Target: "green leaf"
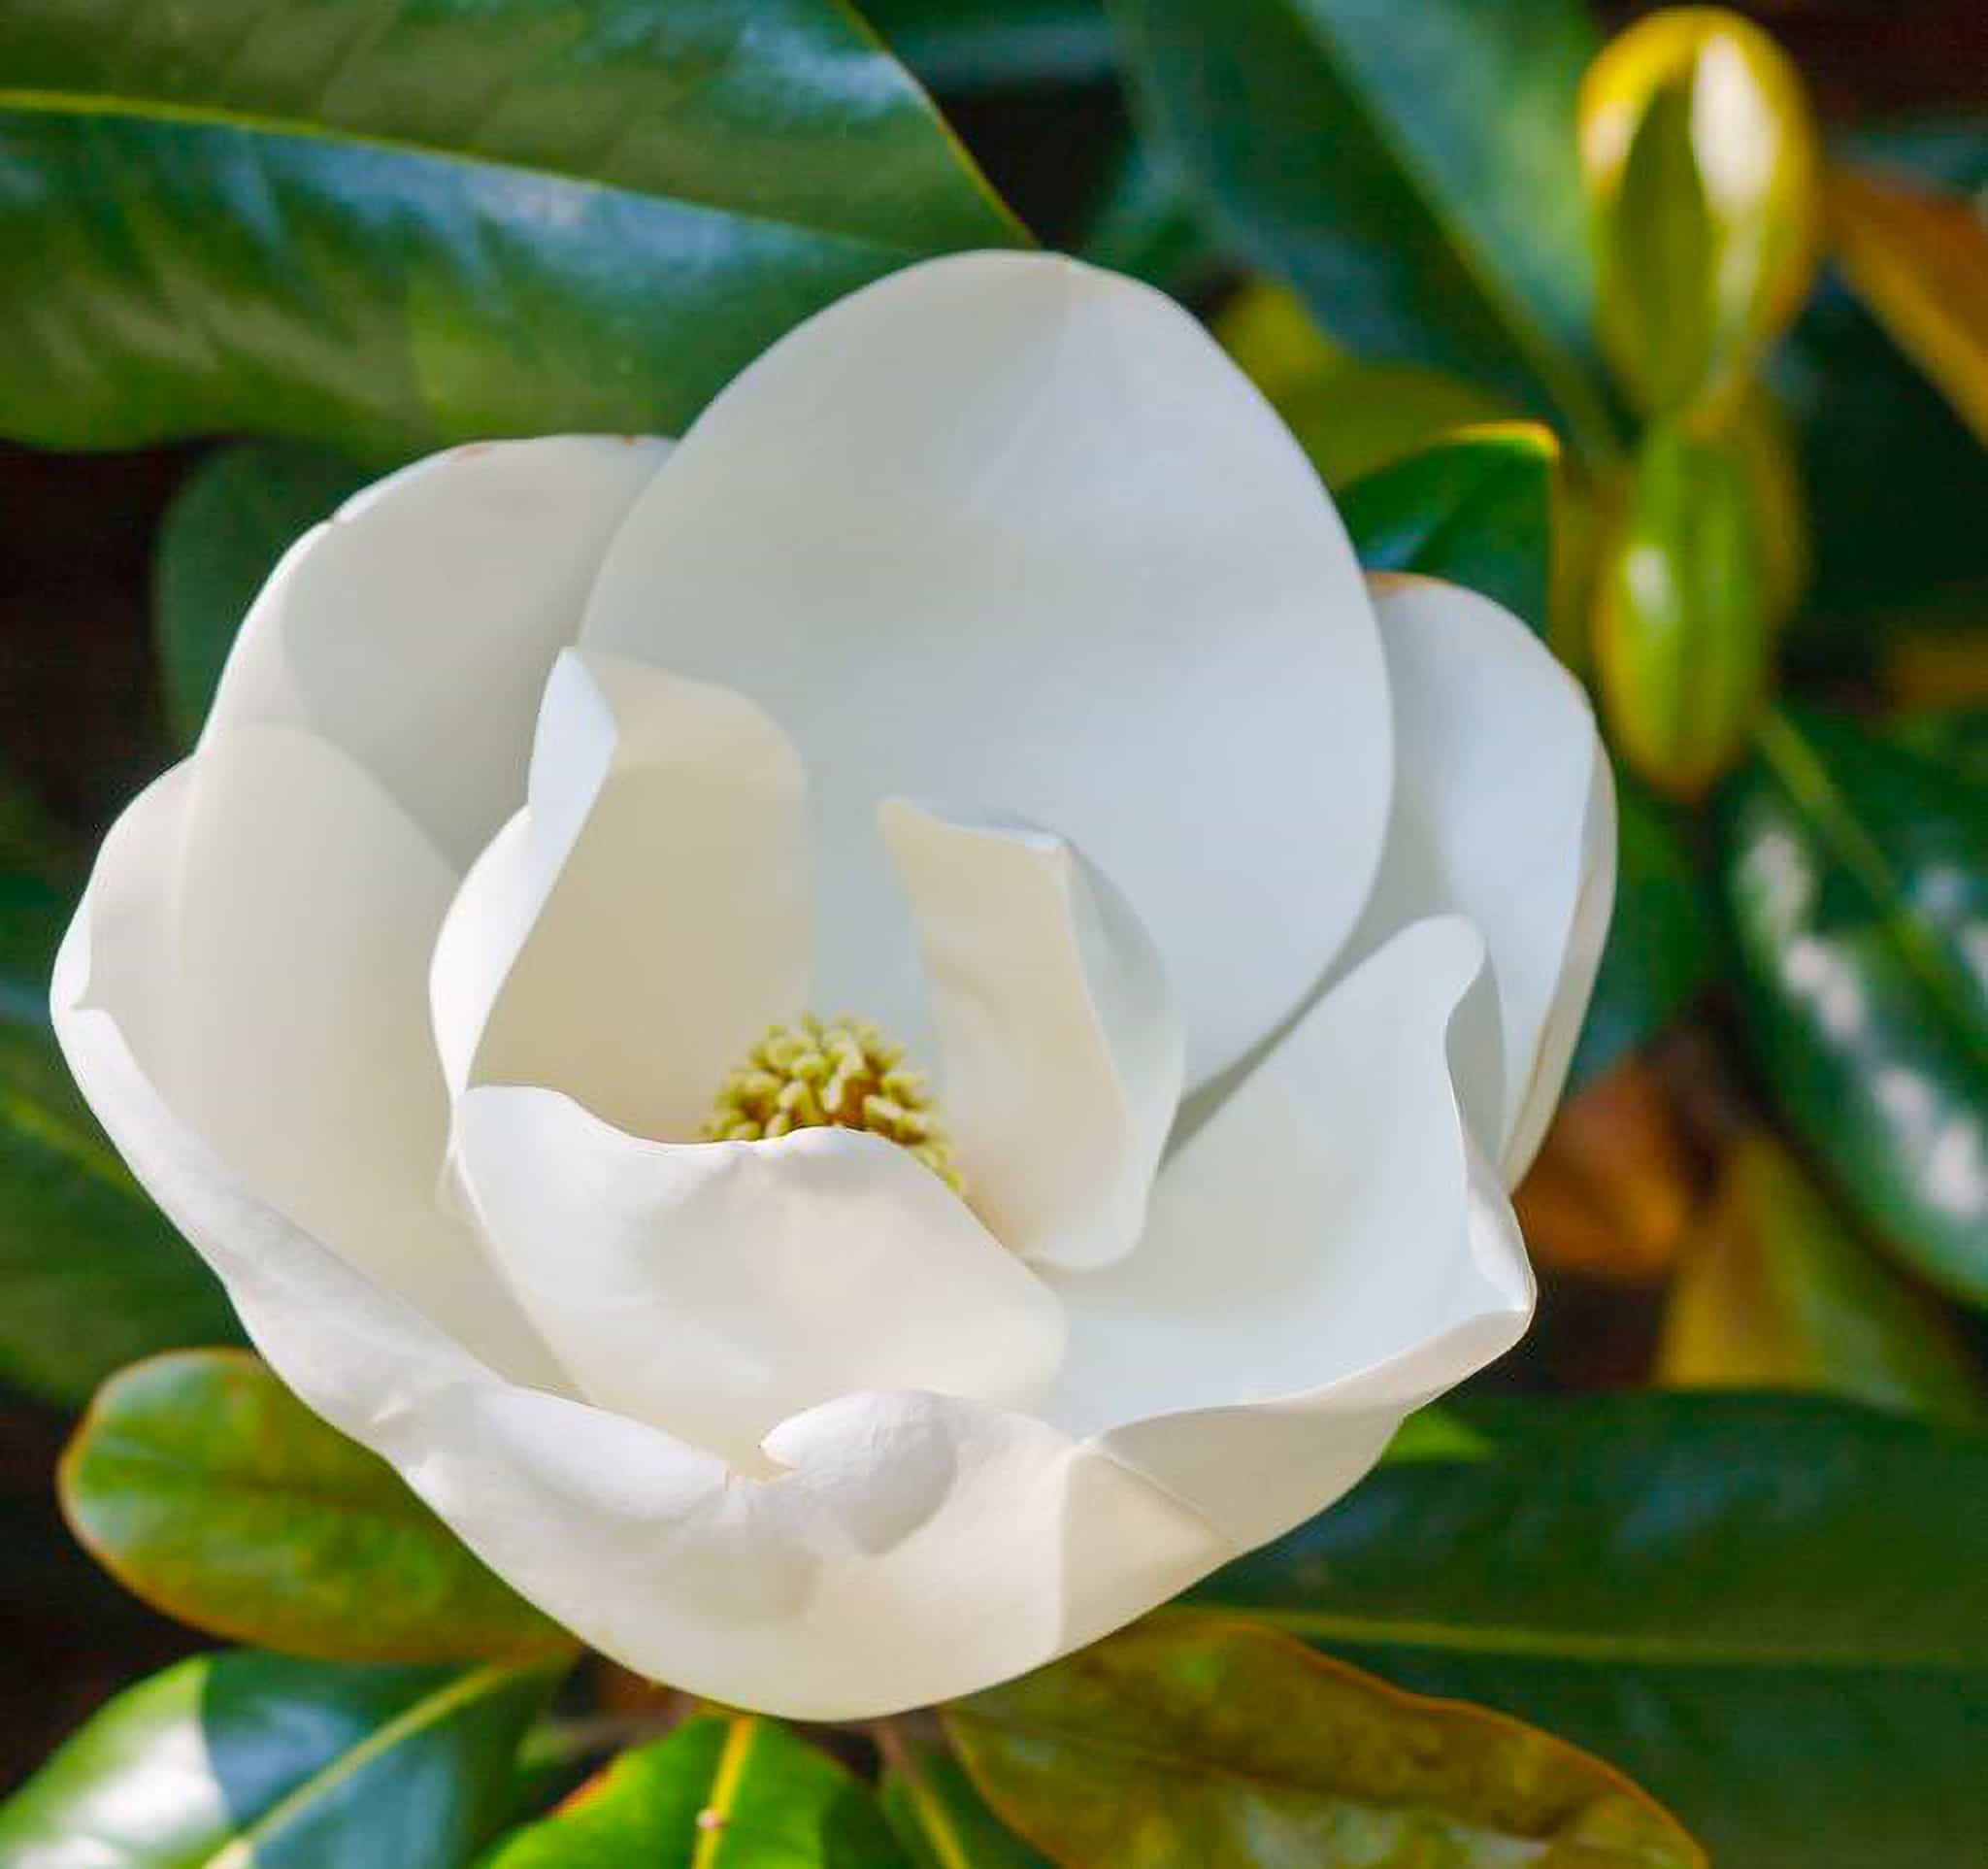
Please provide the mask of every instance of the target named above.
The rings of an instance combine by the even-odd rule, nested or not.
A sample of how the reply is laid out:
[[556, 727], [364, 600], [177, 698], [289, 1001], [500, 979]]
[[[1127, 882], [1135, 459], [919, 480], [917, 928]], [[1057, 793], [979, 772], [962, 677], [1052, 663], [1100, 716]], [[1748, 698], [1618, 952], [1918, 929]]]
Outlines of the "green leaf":
[[1147, 115], [1253, 260], [1296, 284], [1326, 329], [1357, 350], [1436, 365], [1519, 396], [1533, 413], [1562, 417], [1581, 453], [1606, 459], [1612, 451], [1612, 427], [1591, 366], [1592, 280], [1574, 145], [1577, 81], [1597, 43], [1579, 0], [1421, 0], [1408, 26], [1398, 5], [1363, 0], [1120, 0], [1119, 15]]
[[836, 1762], [771, 1719], [743, 1714], [699, 1716], [659, 1742], [627, 1752], [563, 1810], [513, 1835], [494, 1854], [487, 1869], [894, 1869], [904, 1863], [872, 1795]]
[[573, 1640], [488, 1572], [383, 1462], [318, 1420], [251, 1353], [193, 1351], [154, 1357], [116, 1376], [100, 1392], [70, 1443], [58, 1475], [64, 1508], [82, 1543], [128, 1588], [167, 1614], [210, 1632], [288, 1652], [329, 1659], [435, 1662], [528, 1656], [570, 1650]]
[[48, 1033], [0, 1022], [0, 1381], [58, 1405], [80, 1405], [105, 1377], [127, 1362], [169, 1347], [239, 1342], [241, 1331], [217, 1283], [158, 1213], [96, 1127]]
[[246, 443], [218, 450], [203, 461], [176, 494], [161, 522], [153, 564], [153, 622], [168, 718], [176, 743], [189, 748], [200, 731], [237, 630], [255, 595], [290, 543], [332, 512], [369, 478], [364, 469], [325, 450], [296, 444]]
[[1815, 298], [1780, 355], [1777, 379], [1795, 420], [1803, 480], [1811, 513], [1815, 567], [1809, 600], [1796, 620], [1796, 644], [1812, 655], [1860, 658], [1872, 648], [1872, 624], [1943, 617], [1972, 628], [1988, 603], [1988, 531], [1979, 521], [1988, 505], [1988, 454], [1943, 400], [1846, 291], [1828, 285]]
[[1317, 1642], [1415, 1690], [1483, 1701], [1540, 1724], [1610, 1759], [1675, 1811], [1721, 1863], [1740, 1869], [1952, 1869], [1988, 1834], [1988, 1784], [1979, 1771], [1979, 1713], [1988, 1702], [1988, 1620], [1980, 1614], [1980, 1580], [1988, 1571], [1988, 1441], [1818, 1398], [1642, 1393], [1543, 1403], [1485, 1398], [1454, 1406], [1488, 1445], [1469, 1459], [1388, 1465], [1312, 1523], [1216, 1575], [1200, 1595]]
[[547, 1668], [487, 1667], [465, 1673], [428, 1669], [334, 1667], [247, 1651], [189, 1659], [126, 1690], [97, 1714], [0, 1811], [0, 1860], [14, 1869], [451, 1869], [468, 1861], [511, 1813], [517, 1744], [556, 1678]]
[[867, 0], [862, 11], [919, 80], [934, 90], [975, 91], [996, 86], [1090, 83], [1110, 80], [1115, 67], [1116, 44], [1104, 0]]
[[1570, 1089], [1578, 1087], [1663, 1031], [1697, 999], [1715, 972], [1717, 946], [1712, 901], [1687, 845], [1688, 824], [1683, 813], [1661, 802], [1619, 768], [1615, 776], [1618, 818], [1618, 873], [1614, 909], [1594, 990], [1570, 1071]]
[[1764, 1133], [1745, 1138], [1729, 1152], [1711, 1220], [1670, 1287], [1656, 1372], [1658, 1381], [1675, 1386], [1811, 1388], [1957, 1425], [1988, 1427], [1988, 1384], [1958, 1337], [1950, 1314], [1853, 1234], [1780, 1144]]
[[884, 1813], [912, 1869], [1049, 1869], [1046, 1860], [994, 1818], [957, 1759], [940, 1747], [906, 1741], [886, 1750], [888, 1765], [879, 1789]]
[[1548, 624], [1553, 522], [1559, 449], [1550, 431], [1535, 423], [1509, 422], [1465, 429], [1356, 481], [1340, 494], [1340, 510], [1364, 565], [1371, 570], [1413, 571], [1472, 587], [1503, 604], [1543, 636]]
[[45, 0], [0, 13], [0, 380], [9, 433], [43, 445], [114, 446], [227, 427], [316, 439], [389, 457], [474, 434], [636, 428], [679, 431], [716, 387], [779, 333], [831, 299], [926, 253], [1023, 239], [913, 82], [837, 0], [773, 0], [743, 33], [725, 10], [619, 0], [549, 11], [533, 0], [484, 0], [471, 8], [389, 0], [356, 23], [346, 5], [211, 0], [134, 11], [112, 0]]
[[1305, 1869], [1320, 1863], [1439, 1863], [1469, 1869], [1527, 1861], [1577, 1863], [1592, 1869], [1703, 1869], [1705, 1857], [1672, 1819], [1607, 1767], [1556, 1740], [1494, 1714], [1412, 1698], [1251, 1622], [1176, 1613], [1153, 1619], [1019, 1681], [949, 1705], [942, 1717], [983, 1792], [1010, 1821], [1059, 1862], [1080, 1865], [1194, 1863], [1200, 1869]]
[[1988, 1310], [1988, 784], [1903, 744], [1816, 713], [1777, 715], [1761, 736], [1759, 756], [1722, 800], [1723, 881], [1741, 972], [1748, 1024], [1762, 1070], [1787, 1118], [1849, 1195], [1870, 1228], [1955, 1296]]

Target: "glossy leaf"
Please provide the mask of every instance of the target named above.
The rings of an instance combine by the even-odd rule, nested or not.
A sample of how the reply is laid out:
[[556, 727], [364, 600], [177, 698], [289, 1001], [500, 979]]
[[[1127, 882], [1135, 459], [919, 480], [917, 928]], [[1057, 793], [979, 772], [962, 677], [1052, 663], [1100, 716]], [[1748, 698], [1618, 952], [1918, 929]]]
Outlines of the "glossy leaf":
[[330, 514], [370, 476], [336, 452], [295, 444], [247, 443], [218, 450], [200, 465], [177, 493], [160, 526], [153, 565], [154, 633], [170, 727], [180, 745], [190, 748], [204, 720], [234, 636], [255, 595], [290, 543]]
[[1149, 117], [1252, 260], [1295, 284], [1326, 329], [1359, 352], [1436, 365], [1520, 397], [1532, 413], [1561, 417], [1579, 451], [1603, 458], [1611, 451], [1610, 424], [1588, 361], [1591, 278], [1574, 147], [1576, 83], [1596, 42], [1578, 0], [1423, 0], [1408, 32], [1398, 8], [1372, 0], [1120, 0], [1129, 56]]
[[1979, 1774], [1979, 1713], [1988, 1702], [1988, 1620], [1980, 1617], [1979, 1581], [1988, 1562], [1988, 1441], [1818, 1398], [1642, 1393], [1542, 1403], [1483, 1398], [1458, 1407], [1483, 1445], [1465, 1459], [1386, 1466], [1310, 1525], [1219, 1572], [1199, 1594], [1304, 1636], [1418, 1691], [1456, 1695], [1500, 1707], [1607, 1757], [1673, 1809], [1721, 1863], [1751, 1869], [1951, 1869], [1988, 1833], [1988, 1785]]
[[883, 1810], [911, 1869], [1048, 1869], [1047, 1861], [995, 1818], [954, 1755], [938, 1746], [900, 1741], [886, 1751], [888, 1765], [879, 1788]]
[[1671, 1291], [1657, 1365], [1658, 1380], [1676, 1386], [1812, 1388], [1830, 1391], [1870, 1405], [1977, 1427], [1988, 1423], [1988, 1386], [1940, 1307], [1858, 1239], [1779, 1145], [1763, 1133], [1744, 1140], [1730, 1155], [1715, 1212]]
[[165, 1613], [210, 1632], [289, 1652], [333, 1659], [434, 1661], [526, 1656], [569, 1650], [574, 1642], [489, 1573], [418, 1500], [391, 1468], [312, 1416], [255, 1356], [224, 1350], [160, 1355], [123, 1371], [101, 1390], [69, 1446], [59, 1474], [63, 1506], [81, 1541], [122, 1584]]
[[1110, 79], [1117, 48], [1104, 0], [867, 0], [862, 12], [924, 83], [937, 90], [972, 91], [1001, 85], [1094, 83]]
[[1202, 1869], [1292, 1869], [1327, 1861], [1456, 1863], [1459, 1869], [1526, 1860], [1594, 1869], [1703, 1869], [1705, 1858], [1677, 1824], [1617, 1774], [1564, 1743], [1481, 1710], [1416, 1699], [1249, 1621], [1176, 1613], [1147, 1620], [1048, 1668], [948, 1706], [943, 1718], [975, 1777], [996, 1809], [1057, 1861], [1075, 1865], [1192, 1862]]
[[1785, 713], [1762, 735], [1761, 755], [1733, 785], [1722, 806], [1723, 883], [1742, 975], [1748, 1024], [1762, 1070], [1787, 1118], [1852, 1201], [1869, 1228], [1957, 1297], [1988, 1309], [1988, 784], [1957, 765], [1823, 715]]
[[1796, 70], [1767, 32], [1723, 8], [1662, 9], [1628, 27], [1607, 45], [1586, 72], [1580, 89], [1580, 150], [1598, 250], [1599, 328], [1617, 375], [1651, 414], [1670, 415], [1732, 388], [1786, 326], [1807, 294], [1819, 241], [1821, 199], [1819, 142]]
[[1616, 747], [1640, 778], [1667, 796], [1696, 799], [1740, 756], [1769, 698], [1773, 663], [1775, 571], [1772, 565], [1771, 524], [1756, 469], [1731, 433], [1673, 421], [1651, 428], [1640, 448], [1625, 510], [1605, 556], [1595, 597], [1594, 647], [1605, 712]]
[[773, 1719], [744, 1714], [699, 1716], [662, 1741], [629, 1751], [557, 1813], [515, 1833], [495, 1852], [487, 1869], [896, 1869], [903, 1861], [872, 1795], [834, 1760]]
[[431, 1669], [337, 1667], [246, 1651], [189, 1659], [126, 1690], [97, 1714], [0, 1811], [0, 1861], [13, 1869], [454, 1869], [469, 1862], [511, 1812], [518, 1743], [555, 1679], [545, 1668], [487, 1667], [465, 1673]]
[[1683, 816], [1653, 796], [1629, 775], [1617, 771], [1618, 875], [1614, 909], [1597, 981], [1570, 1072], [1570, 1084], [1577, 1088], [1660, 1033], [1693, 1003], [1714, 974], [1717, 937], [1710, 894], [1694, 861]]
[[1173, 157], [1144, 136], [1133, 133], [1124, 138], [1119, 152], [1086, 218], [1076, 251], [1089, 263], [1144, 280], [1185, 303], [1193, 299], [1222, 273], [1228, 260]]
[[471, 434], [681, 427], [712, 391], [778, 334], [830, 299], [924, 253], [1021, 238], [911, 79], [836, 0], [777, 0], [742, 34], [720, 9], [650, 7], [635, 0], [549, 12], [528, 0], [442, 9], [405, 0], [371, 9], [358, 35], [346, 6], [211, 0], [134, 14], [106, 0], [9, 7], [0, 35], [0, 405], [9, 434], [49, 445], [104, 447], [222, 427], [287, 434], [393, 456]]
[[1988, 446], [1988, 217], [1980, 203], [1960, 194], [1938, 194], [1905, 181], [1845, 166], [1834, 171], [1828, 187], [1831, 230], [1839, 256], [1855, 289], [1904, 350], [1915, 359], [1983, 444]]
[[1550, 431], [1537, 424], [1513, 422], [1466, 429], [1362, 478], [1342, 491], [1339, 508], [1364, 565], [1373, 570], [1413, 571], [1468, 586], [1499, 601], [1543, 635], [1547, 629], [1558, 447]]

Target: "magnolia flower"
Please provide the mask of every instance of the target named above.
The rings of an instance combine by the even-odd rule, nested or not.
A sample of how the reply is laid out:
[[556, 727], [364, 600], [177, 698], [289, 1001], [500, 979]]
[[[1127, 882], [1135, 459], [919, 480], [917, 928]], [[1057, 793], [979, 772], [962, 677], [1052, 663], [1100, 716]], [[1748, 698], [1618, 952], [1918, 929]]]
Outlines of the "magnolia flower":
[[1050, 257], [985, 253], [919, 265], [831, 307], [745, 370], [679, 442], [553, 439], [457, 449], [382, 481], [292, 547], [247, 618], [197, 751], [138, 797], [110, 834], [56, 969], [53, 1014], [74, 1073], [133, 1169], [218, 1274], [266, 1360], [316, 1413], [381, 1454], [496, 1573], [601, 1652], [698, 1694], [797, 1717], [865, 1717], [972, 1690], [1092, 1641], [1330, 1503], [1372, 1465], [1404, 1415], [1512, 1345], [1534, 1293], [1507, 1192], [1541, 1136], [1591, 984], [1612, 887], [1612, 791], [1581, 693], [1526, 630], [1487, 599], [1421, 579], [1364, 580], [1331, 503], [1288, 432], [1190, 317], [1146, 287]]

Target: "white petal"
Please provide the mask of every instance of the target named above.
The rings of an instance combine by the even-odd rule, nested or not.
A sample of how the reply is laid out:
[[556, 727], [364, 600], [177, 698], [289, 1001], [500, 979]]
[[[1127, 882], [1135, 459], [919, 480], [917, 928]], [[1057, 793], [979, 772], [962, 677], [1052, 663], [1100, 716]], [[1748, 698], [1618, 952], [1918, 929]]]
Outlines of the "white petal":
[[713, 1451], [743, 1470], [762, 1466], [760, 1441], [783, 1418], [856, 1389], [924, 1389], [1022, 1405], [1044, 1389], [1061, 1356], [1064, 1321], [1053, 1294], [987, 1232], [939, 1177], [899, 1146], [865, 1132], [814, 1127], [765, 1143], [660, 1144], [624, 1135], [565, 1097], [535, 1088], [472, 1088], [457, 1106], [457, 1136], [467, 1186], [493, 1250], [517, 1294], [587, 1398]]
[[1042, 1413], [1076, 1434], [1103, 1432], [1104, 1444], [1246, 1547], [1273, 1536], [1324, 1506], [1367, 1468], [1404, 1414], [1511, 1346], [1529, 1318], [1534, 1289], [1510, 1206], [1471, 1138], [1452, 1081], [1452, 1047], [1477, 1045], [1495, 1010], [1482, 994], [1484, 948], [1465, 921], [1441, 917], [1408, 928], [1319, 1001], [1161, 1173], [1148, 1234], [1131, 1257], [1101, 1273], [1055, 1275], [1072, 1331], [1063, 1381]]
[[[1067, 1653], [1156, 1606], [1234, 1553], [1201, 1519], [1097, 1448], [1080, 1446], [1042, 1422], [983, 1405], [928, 1395], [850, 1396], [785, 1422], [769, 1439], [779, 1477], [751, 1480], [653, 1428], [562, 1397], [512, 1385], [248, 1191], [157, 1097], [109, 1013], [93, 1008], [62, 1014], [64, 1046], [93, 1105], [107, 1113], [135, 1170], [226, 1282], [250, 1334], [278, 1373], [325, 1419], [381, 1454], [495, 1572], [594, 1647], [638, 1672], [722, 1702], [806, 1719], [868, 1719], [970, 1691]], [[90, 936], [80, 921], [57, 977], [77, 988]]]
[[129, 1071], [147, 1077], [224, 1172], [237, 1209], [260, 1202], [324, 1240], [357, 1269], [505, 1369], [532, 1380], [558, 1382], [556, 1366], [516, 1310], [470, 1228], [438, 1201], [448, 1107], [425, 1028], [424, 975], [428, 951], [454, 874], [395, 804], [342, 752], [290, 727], [245, 727], [207, 736], [198, 754], [164, 776], [126, 810], [107, 840], [67, 943], [52, 997], [57, 1031], [105, 1128], [148, 1180], [125, 1100], [99, 1092], [79, 1051], [80, 1033], [100, 1027], [138, 1054]]
[[1262, 399], [1188, 315], [1142, 284], [1044, 255], [984, 253], [938, 260], [901, 272], [812, 318], [750, 367], [702, 416], [641, 500], [608, 554], [582, 640], [752, 694], [794, 738], [813, 778], [825, 1003], [861, 1012], [914, 1042], [923, 1037], [910, 930], [886, 922], [892, 888], [874, 835], [874, 807], [890, 793], [969, 801], [1057, 828], [1116, 882], [1159, 945], [1185, 1015], [1190, 1080], [1208, 1077], [1276, 1024], [1318, 980], [1359, 913], [1377, 862], [1392, 769], [1385, 675], [1365, 588], [1342, 526], [1302, 452]]
[[1388, 576], [1372, 581], [1395, 700], [1398, 770], [1393, 821], [1375, 895], [1348, 955], [1379, 943], [1417, 918], [1449, 910], [1467, 915], [1487, 942], [1500, 1014], [1505, 1070], [1497, 1100], [1500, 1115], [1480, 1138], [1514, 1185], [1535, 1154], [1565, 1078], [1600, 959], [1615, 885], [1615, 827], [1612, 779], [1590, 707], [1577, 683], [1525, 626], [1489, 599], [1460, 587], [1423, 578]]
[[234, 648], [212, 713], [211, 731], [255, 722], [303, 725], [341, 747], [378, 779], [459, 869], [520, 803], [533, 718], [552, 656], [577, 637], [582, 607], [609, 541], [668, 450], [662, 441], [568, 437], [465, 446], [416, 463], [354, 496], [334, 518], [294, 545], [256, 601]]
[[942, 1110], [972, 1203], [1005, 1245], [1027, 1258], [1063, 1266], [1102, 1265], [1131, 1250], [1143, 1226], [1147, 1194], [1180, 1094], [1184, 1059], [1180, 1024], [1155, 947], [1119, 891], [1064, 840], [1037, 827], [986, 818], [949, 818], [897, 798], [882, 808], [883, 833], [916, 918], [944, 1068]]
[[501, 831], [462, 884], [435, 948], [431, 984], [435, 1038], [453, 1093], [473, 1082], [529, 1084], [562, 1090], [634, 1134], [683, 1140], [695, 1134], [724, 1078], [770, 1023], [792, 1018], [805, 1008], [811, 964], [804, 774], [791, 747], [767, 717], [739, 695], [600, 653], [566, 651], [547, 681], [531, 764], [528, 806]]

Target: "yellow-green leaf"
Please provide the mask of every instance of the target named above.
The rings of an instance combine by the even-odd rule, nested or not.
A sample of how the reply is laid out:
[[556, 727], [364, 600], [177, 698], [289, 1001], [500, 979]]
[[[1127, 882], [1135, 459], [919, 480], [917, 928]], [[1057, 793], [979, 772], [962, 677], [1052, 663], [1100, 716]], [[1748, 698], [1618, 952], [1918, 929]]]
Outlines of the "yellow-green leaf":
[[1857, 292], [1901, 348], [1913, 358], [1983, 442], [1988, 445], [1988, 222], [1978, 203], [1963, 195], [1938, 193], [1890, 177], [1839, 166], [1828, 178], [1829, 229], [1838, 256]]
[[487, 1571], [385, 1464], [313, 1417], [256, 1358], [242, 1351], [191, 1351], [158, 1356], [123, 1371], [104, 1386], [71, 1442], [59, 1472], [62, 1504], [80, 1539], [116, 1578], [156, 1608], [210, 1632], [293, 1653], [328, 1659], [413, 1662], [540, 1655], [571, 1649], [574, 1641]]
[[1480, 1869], [1518, 1862], [1558, 1869], [1704, 1869], [1704, 1854], [1672, 1817], [1610, 1768], [1573, 1747], [1502, 1715], [1406, 1694], [1259, 1624], [1219, 1616], [1176, 1611], [1148, 1620], [1048, 1668], [946, 1707], [943, 1717], [967, 1765], [993, 1808], [1055, 1862], [1079, 1869], [1192, 1864], [1201, 1869], [1306, 1869], [1328, 1862]]
[[1876, 1406], [1967, 1424], [1988, 1421], [1988, 1389], [1941, 1308], [1861, 1242], [1780, 1145], [1762, 1132], [1743, 1141], [1732, 1153], [1707, 1229], [1673, 1285], [1658, 1361], [1658, 1379], [1675, 1386], [1817, 1388]]

